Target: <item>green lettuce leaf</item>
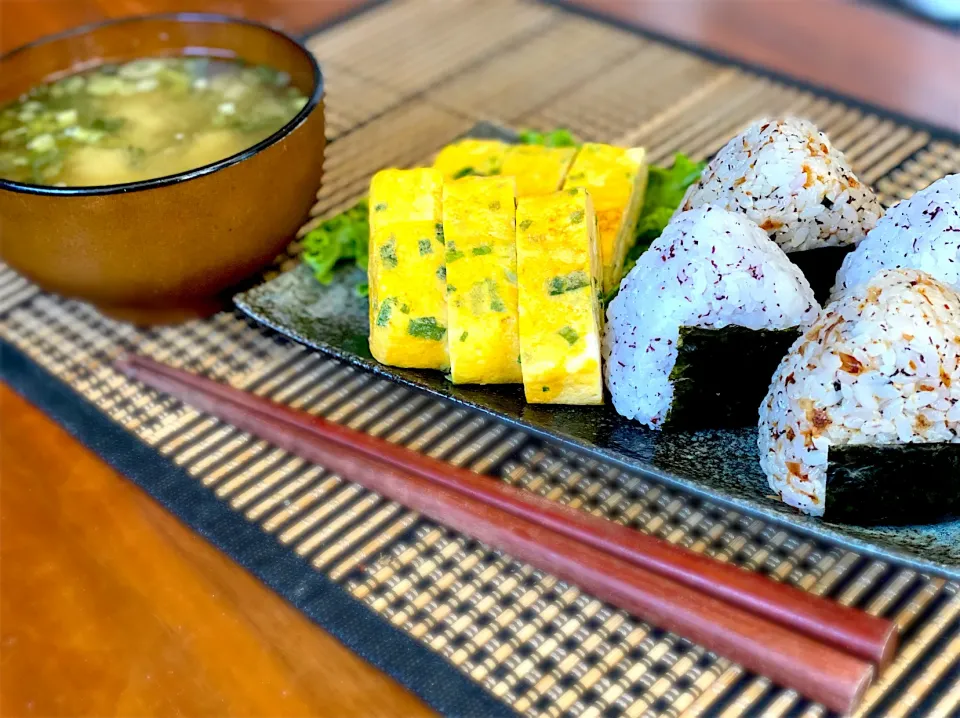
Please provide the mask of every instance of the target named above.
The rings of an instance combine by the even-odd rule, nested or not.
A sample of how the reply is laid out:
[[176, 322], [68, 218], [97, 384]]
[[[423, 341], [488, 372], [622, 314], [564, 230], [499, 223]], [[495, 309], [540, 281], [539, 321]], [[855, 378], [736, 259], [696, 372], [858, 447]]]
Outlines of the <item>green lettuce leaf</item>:
[[337, 267], [342, 264], [351, 263], [366, 271], [368, 260], [369, 226], [368, 219], [368, 205], [366, 200], [361, 200], [352, 208], [327, 220], [309, 232], [303, 240], [303, 260], [312, 269], [317, 280], [324, 284], [329, 284]]
[[572, 147], [579, 146], [580, 142], [568, 129], [560, 128], [553, 131], [543, 133], [529, 129], [523, 130], [519, 132], [518, 139], [521, 144], [528, 144], [543, 145], [549, 147]]

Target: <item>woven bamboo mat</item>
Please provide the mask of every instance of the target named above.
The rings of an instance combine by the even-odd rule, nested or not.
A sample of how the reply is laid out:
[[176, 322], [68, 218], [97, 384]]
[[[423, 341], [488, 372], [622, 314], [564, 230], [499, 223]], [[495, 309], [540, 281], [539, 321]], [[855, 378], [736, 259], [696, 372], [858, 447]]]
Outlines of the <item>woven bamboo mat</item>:
[[[0, 273], [0, 337], [175, 465], [257, 530], [258, 540], [282, 547], [340, 586], [372, 615], [445, 660], [455, 680], [475, 683], [518, 714], [561, 716], [823, 715], [824, 710], [688, 642], [637, 620], [568, 585], [421, 518], [401, 507], [188, 408], [131, 383], [110, 368], [109, 360], [130, 349], [220, 379], [514, 484], [855, 606], [895, 618], [905, 635], [899, 658], [869, 693], [862, 714], [877, 716], [953, 715], [960, 707], [960, 585], [850, 552], [667, 488], [542, 442], [490, 420], [401, 388], [280, 340], [230, 313], [176, 327], [141, 330], [106, 319], [88, 306], [42, 293], [7, 269]], [[565, 126], [584, 139], [646, 146], [655, 163], [678, 151], [706, 158], [749, 121], [763, 114], [797, 113], [815, 120], [851, 158], [862, 179], [875, 185], [888, 205], [947, 173], [960, 171], [960, 144], [898, 120], [538, 2], [515, 0], [412, 0], [381, 5], [310, 38], [308, 45], [322, 61], [327, 87], [328, 145], [325, 182], [313, 211], [317, 222], [363, 195], [371, 173], [382, 167], [416, 165], [481, 119], [542, 130]], [[400, 676], [413, 689], [431, 700], [435, 676]], [[299, 246], [294, 242], [279, 269], [293, 264]], [[365, 646], [364, 654], [377, 664], [377, 646]]]

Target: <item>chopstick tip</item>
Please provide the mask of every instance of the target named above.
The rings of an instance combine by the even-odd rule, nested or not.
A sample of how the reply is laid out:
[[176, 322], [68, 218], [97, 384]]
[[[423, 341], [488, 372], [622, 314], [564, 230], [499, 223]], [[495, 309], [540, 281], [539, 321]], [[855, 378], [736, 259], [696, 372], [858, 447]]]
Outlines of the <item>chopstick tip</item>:
[[899, 648], [900, 639], [898, 623], [891, 621], [884, 640], [882, 653], [877, 662], [878, 673], [884, 671], [893, 661]]
[[851, 715], [862, 703], [867, 690], [870, 688], [877, 676], [877, 670], [871, 665], [856, 686], [850, 699], [846, 707], [838, 711], [845, 715]]

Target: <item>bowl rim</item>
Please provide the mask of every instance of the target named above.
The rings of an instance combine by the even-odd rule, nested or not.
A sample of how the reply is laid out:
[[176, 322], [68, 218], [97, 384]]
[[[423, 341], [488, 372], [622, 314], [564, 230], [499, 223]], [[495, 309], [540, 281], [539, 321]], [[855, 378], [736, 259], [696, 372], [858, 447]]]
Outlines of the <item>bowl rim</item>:
[[19, 182], [0, 178], [0, 189], [27, 194], [57, 196], [98, 196], [139, 191], [177, 184], [208, 175], [244, 161], [289, 135], [300, 126], [320, 103], [324, 94], [324, 79], [320, 65], [313, 53], [300, 41], [290, 34], [255, 20], [219, 13], [191, 12], [171, 12], [134, 15], [80, 25], [62, 32], [43, 36], [0, 55], [0, 63], [17, 54], [46, 44], [81, 35], [108, 26], [155, 20], [170, 20], [179, 22], [237, 24], [251, 26], [275, 35], [297, 47], [309, 59], [314, 75], [314, 84], [306, 105], [292, 118], [274, 133], [248, 148], [215, 162], [178, 173], [134, 182], [116, 184], [60, 187]]

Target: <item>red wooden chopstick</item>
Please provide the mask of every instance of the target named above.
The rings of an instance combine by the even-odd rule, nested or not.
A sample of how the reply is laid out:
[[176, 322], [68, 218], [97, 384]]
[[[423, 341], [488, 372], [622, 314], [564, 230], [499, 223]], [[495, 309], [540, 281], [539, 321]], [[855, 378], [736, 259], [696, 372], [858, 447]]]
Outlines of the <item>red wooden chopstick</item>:
[[[889, 623], [849, 609], [833, 614], [827, 602], [788, 588], [620, 526], [561, 506], [338, 425], [140, 357], [132, 357], [117, 365], [125, 373], [342, 475], [418, 511], [435, 520], [488, 543], [561, 578], [579, 584], [597, 596], [720, 653], [835, 710], [848, 711], [856, 704], [874, 674], [868, 662], [859, 657], [877, 634], [887, 637], [882, 650], [869, 649], [885, 659], [896, 636]], [[830, 630], [830, 646], [800, 632], [802, 627], [816, 624], [822, 614], [827, 621], [841, 619], [866, 626], [856, 631]], [[783, 625], [771, 619], [800, 612], [804, 618]], [[707, 591], [719, 582], [727, 587], [722, 591]], [[805, 600], [790, 603], [795, 593]], [[847, 632], [855, 639], [844, 644]]]
[[766, 578], [759, 574], [717, 561], [654, 537], [540, 497], [374, 437], [276, 403], [141, 357], [133, 357], [128, 361], [132, 372], [140, 368], [156, 374], [164, 374], [205, 392], [283, 421], [292, 421], [321, 437], [425, 477], [431, 481], [485, 502], [713, 596], [739, 606], [873, 663], [881, 670], [891, 661], [897, 646], [897, 624]]

